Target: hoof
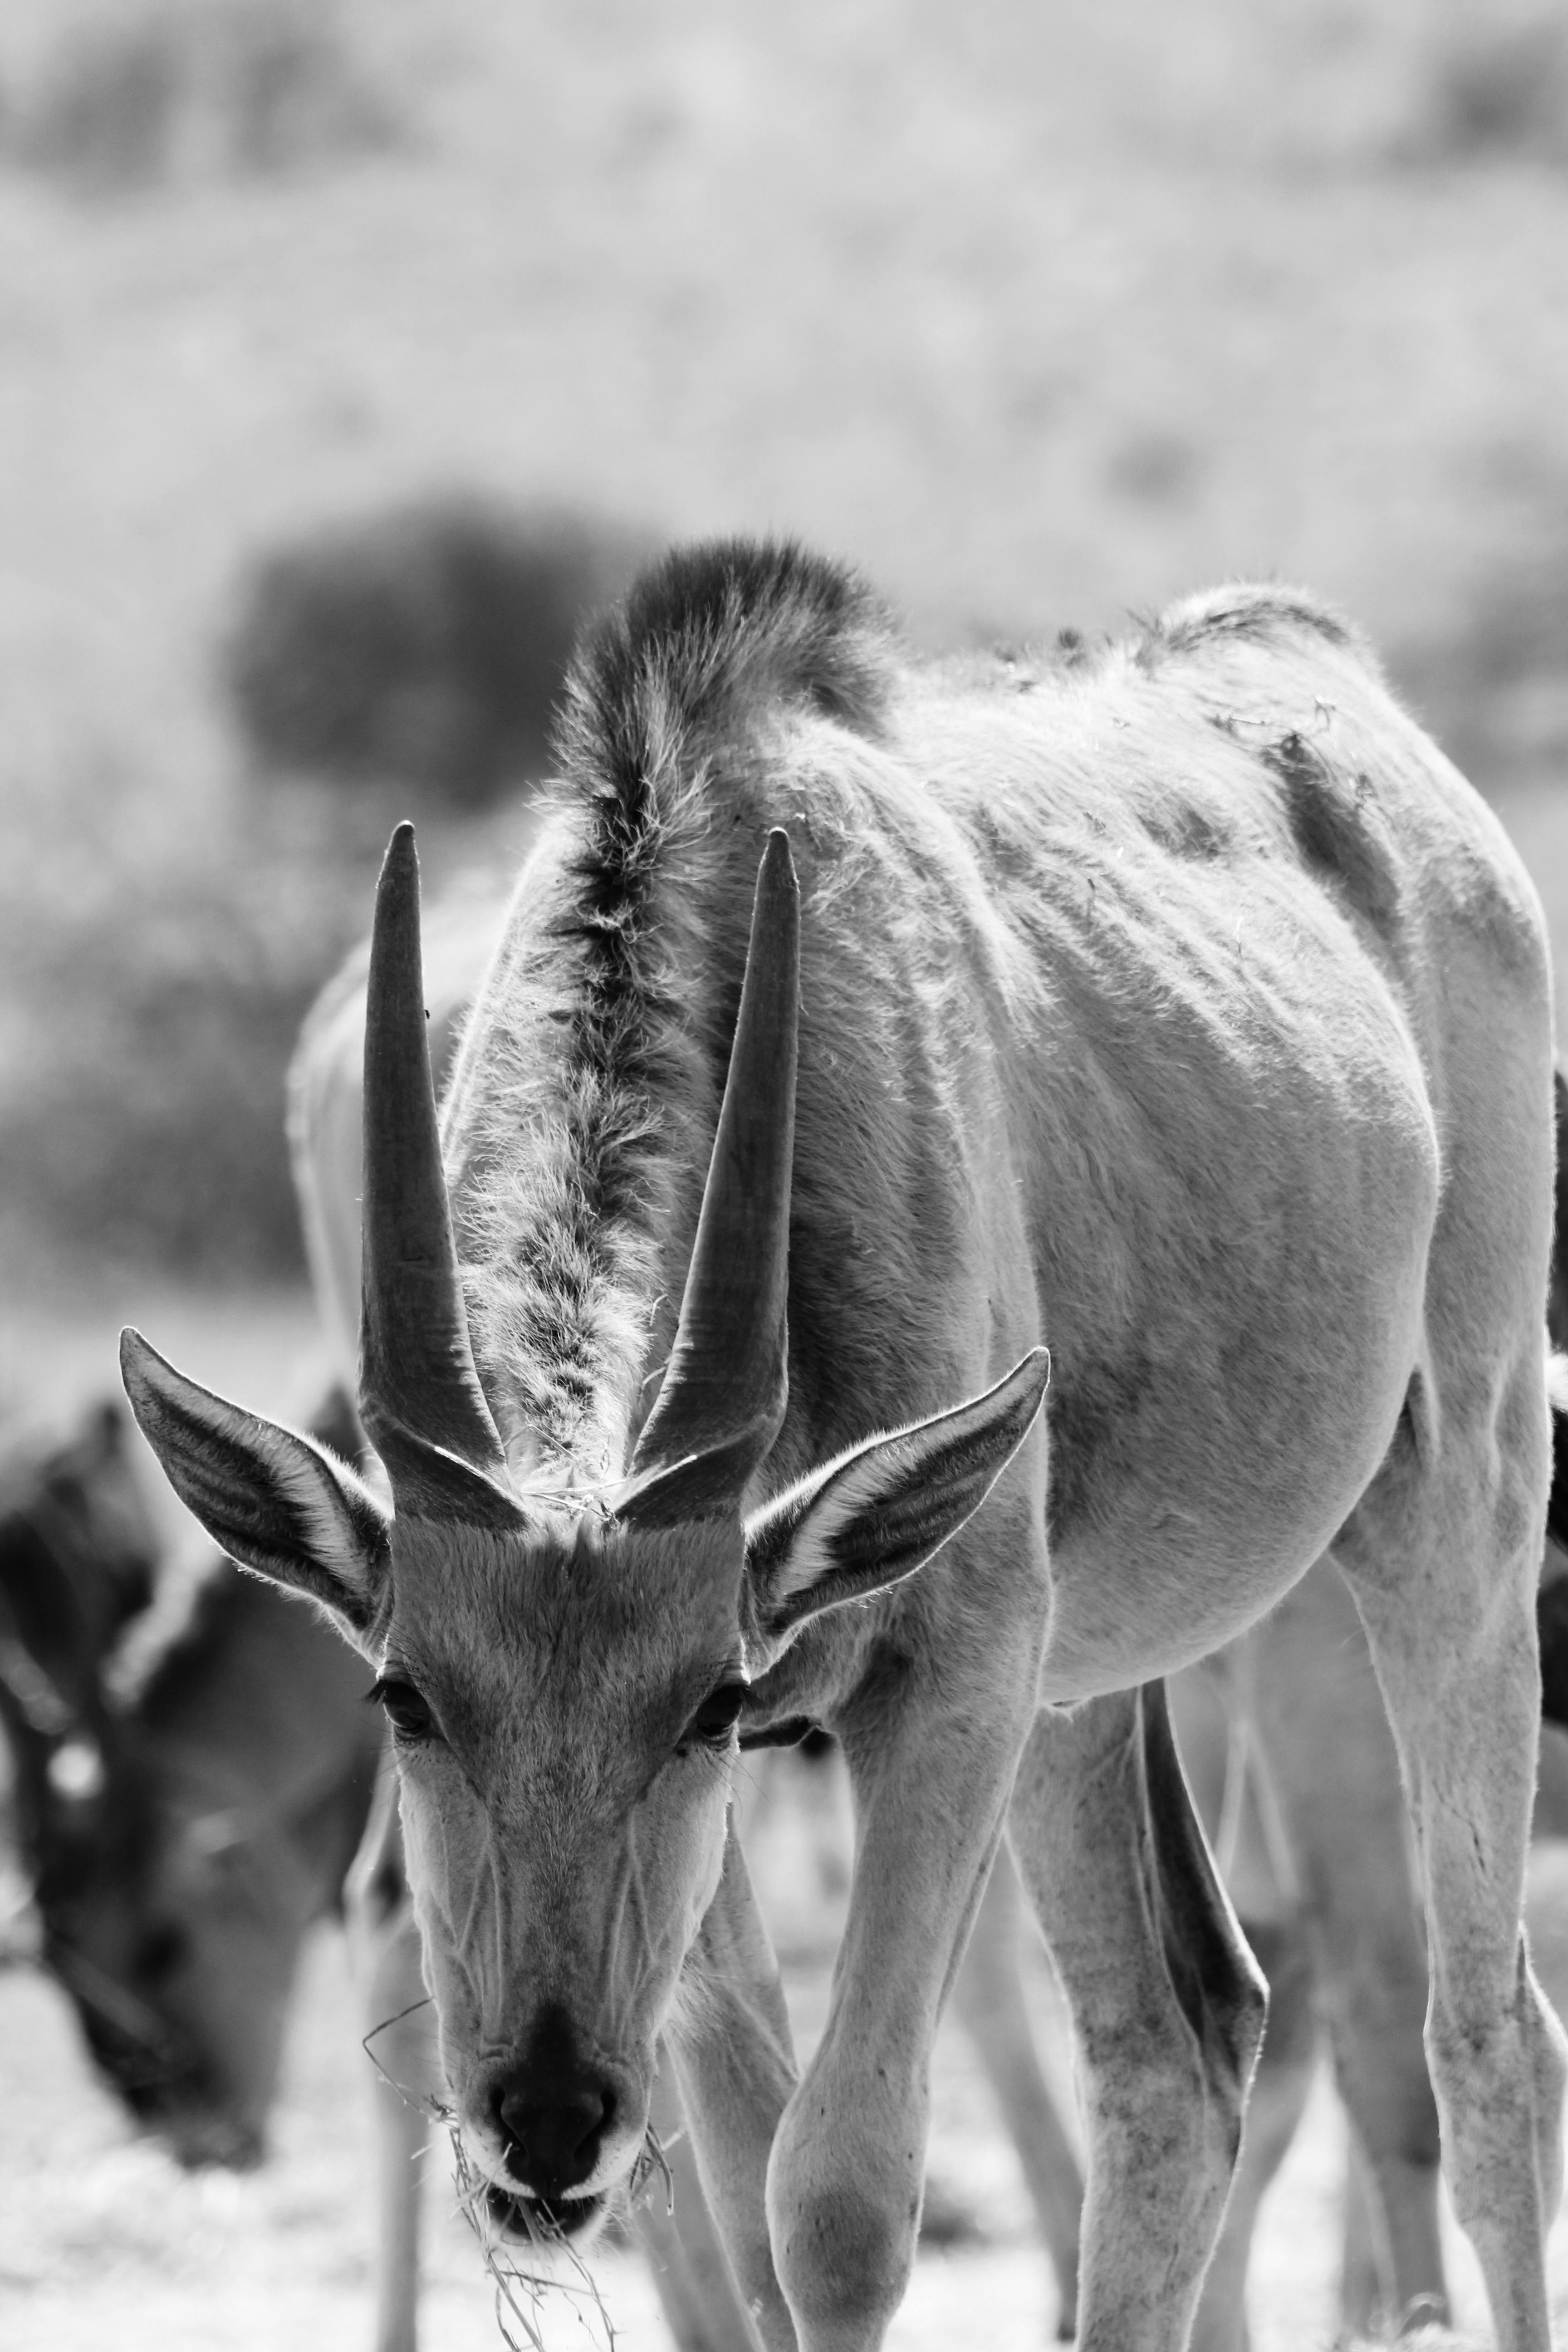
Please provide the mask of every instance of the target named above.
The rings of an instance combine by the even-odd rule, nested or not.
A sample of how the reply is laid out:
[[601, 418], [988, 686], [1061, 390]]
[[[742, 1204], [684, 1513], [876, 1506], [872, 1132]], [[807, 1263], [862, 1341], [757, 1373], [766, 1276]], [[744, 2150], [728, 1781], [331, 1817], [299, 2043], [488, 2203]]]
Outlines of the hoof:
[[949, 2186], [928, 2178], [923, 2195], [919, 2242], [921, 2249], [944, 2250], [967, 2246], [980, 2246], [988, 2242], [988, 2234], [977, 2214]]

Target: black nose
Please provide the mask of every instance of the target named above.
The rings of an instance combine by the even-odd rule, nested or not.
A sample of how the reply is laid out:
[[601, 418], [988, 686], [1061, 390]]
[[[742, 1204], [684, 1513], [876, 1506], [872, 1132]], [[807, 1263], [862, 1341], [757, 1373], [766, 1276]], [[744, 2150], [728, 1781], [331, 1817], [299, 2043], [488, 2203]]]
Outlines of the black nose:
[[542, 2074], [530, 2068], [501, 2082], [492, 2098], [509, 2170], [516, 2182], [548, 2200], [570, 2192], [588, 2179], [597, 2163], [603, 2136], [616, 2111], [613, 2087], [579, 2067], [569, 2074], [558, 2071]]

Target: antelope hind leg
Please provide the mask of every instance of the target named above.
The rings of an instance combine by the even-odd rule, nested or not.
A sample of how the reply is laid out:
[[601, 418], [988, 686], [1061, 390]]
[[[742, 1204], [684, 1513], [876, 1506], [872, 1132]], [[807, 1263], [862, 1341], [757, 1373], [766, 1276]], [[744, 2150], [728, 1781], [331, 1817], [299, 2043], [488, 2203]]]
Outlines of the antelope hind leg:
[[[1248, 1663], [1255, 1732], [1317, 1962], [1339, 2085], [1364, 2164], [1354, 2173], [1371, 2191], [1370, 2237], [1384, 2275], [1374, 2301], [1394, 2326], [1445, 2324], [1447, 2305], [1438, 2222], [1439, 2125], [1423, 2042], [1428, 1977], [1406, 1807], [1384, 1704], [1353, 1600], [1331, 1559], [1321, 1561], [1251, 1636]], [[1348, 2326], [1365, 2328], [1374, 2317], [1363, 2294], [1342, 2315]]]
[[1542, 1339], [1533, 1334], [1492, 1381], [1462, 1366], [1436, 1413], [1412, 1410], [1378, 1475], [1335, 1547], [1365, 1623], [1411, 1799], [1425, 1884], [1431, 1987], [1426, 2043], [1441, 2122], [1445, 2163], [1457, 2210], [1481, 2260], [1500, 2352], [1545, 2352], [1550, 2342], [1544, 2246], [1561, 2194], [1561, 2114], [1568, 2047], [1531, 1969], [1521, 1917], [1539, 1722], [1535, 1613], [1548, 1445]]
[[1205, 2267], [1215, 2242], [1239, 2143], [1245, 2098], [1264, 2027], [1266, 1993], [1210, 1860], [1175, 1753], [1163, 1684], [1095, 1700], [1068, 1715], [1041, 1711], [1014, 1787], [1008, 1830], [1020, 1873], [1054, 1953], [1077, 2030], [1090, 2141], [1080, 2279], [1079, 2352], [1175, 2352], [1187, 2342]]
[[1239, 2153], [1219, 2236], [1203, 2284], [1191, 2336], [1191, 2352], [1245, 2352], [1249, 2342], [1245, 2290], [1252, 2242], [1261, 2202], [1292, 2141], [1305, 2108], [1315, 2070], [1317, 2038], [1311, 1966], [1299, 1920], [1244, 1922], [1247, 1939], [1266, 1975], [1269, 1992], [1267, 2025], [1247, 2102]]
[[1317, 2036], [1311, 1958], [1291, 1888], [1263, 1817], [1256, 1755], [1247, 1730], [1247, 1643], [1244, 1640], [1203, 1666], [1176, 1675], [1167, 1685], [1167, 1696], [1187, 1782], [1249, 1946], [1268, 1980], [1268, 2018], [1247, 2106], [1240, 2149], [1218, 2241], [1204, 2281], [1191, 2337], [1192, 2352], [1243, 2352], [1248, 2342], [1246, 2289], [1251, 2246], [1260, 2206], [1300, 2122], [1315, 2071]]
[[1058, 2284], [1058, 2339], [1069, 2342], [1076, 2334], [1079, 2233], [1084, 2189], [1079, 2166], [1040, 2064], [1023, 1984], [1020, 1943], [1023, 1923], [1016, 1872], [1005, 1848], [997, 1855], [954, 1988], [953, 2009], [978, 2053], [1016, 2147]]

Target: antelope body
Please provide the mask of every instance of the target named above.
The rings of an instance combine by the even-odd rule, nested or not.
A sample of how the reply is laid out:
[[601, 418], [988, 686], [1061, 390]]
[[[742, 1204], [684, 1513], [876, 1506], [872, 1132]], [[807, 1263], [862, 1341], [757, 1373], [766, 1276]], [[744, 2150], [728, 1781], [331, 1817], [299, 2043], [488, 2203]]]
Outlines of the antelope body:
[[[376, 1664], [399, 1750], [407, 1857], [451, 2091], [473, 2161], [563, 2232], [588, 2230], [637, 2159], [660, 2037], [672, 2047], [707, 2190], [762, 2341], [823, 2352], [877, 2345], [906, 2285], [918, 2217], [930, 2036], [1005, 1826], [1074, 2011], [1090, 2134], [1079, 2339], [1088, 2347], [1182, 2344], [1223, 2209], [1264, 2001], [1175, 1763], [1161, 1678], [1241, 1633], [1330, 1549], [1353, 1589], [1388, 1706], [1423, 1848], [1433, 1979], [1428, 2044], [1457, 2205], [1478, 2246], [1503, 2347], [1547, 2345], [1542, 2234], [1557, 2199], [1563, 2042], [1531, 1978], [1518, 1923], [1538, 1703], [1532, 1607], [1547, 1487], [1544, 1297], [1552, 1183], [1550, 984], [1540, 909], [1500, 828], [1387, 694], [1352, 633], [1306, 598], [1233, 589], [1179, 606], [1135, 643], [1058, 668], [910, 663], [858, 583], [793, 549], [737, 544], [671, 556], [578, 656], [563, 735], [563, 801], [529, 866], [460, 1055], [438, 1141], [424, 1043], [412, 837], [395, 835], [378, 903], [367, 1027], [362, 1415], [390, 1477], [391, 1512], [323, 1448], [213, 1397], [128, 1335], [127, 1386], [178, 1489], [235, 1557], [316, 1597]], [[798, 2084], [773, 1965], [726, 1821], [734, 1736], [808, 1717], [842, 1738], [858, 1813], [855, 1885], [828, 2028]]]
[[[345, 1895], [345, 1917], [375, 2053], [376, 2352], [411, 2352], [417, 2340], [420, 2215], [431, 2107], [442, 2089], [432, 2070], [418, 1931], [408, 1894], [395, 1774], [384, 1776]], [[293, 1172], [315, 1293], [336, 1366], [349, 1368], [357, 1360], [361, 1267], [363, 1077], [367, 953], [355, 950], [308, 1014], [289, 1074], [289, 1127]], [[1077, 2271], [1082, 2179], [1070, 2137], [1053, 2103], [1031, 2029], [1022, 1974], [1016, 1875], [1000, 1866], [992, 1875], [952, 1994], [952, 2008], [969, 2035], [1007, 2123], [1050, 2257], [1055, 2278], [1058, 2336], [1067, 2341], [1076, 2333]], [[629, 2217], [679, 2352], [728, 2352], [749, 2336], [703, 2200], [668, 2069], [653, 2097], [672, 2193], [641, 2198]], [[425, 908], [422, 924], [423, 967], [431, 1071], [439, 1092], [500, 930], [504, 904], [468, 897]], [[759, 1816], [800, 1778], [756, 1755], [738, 1810], [748, 1854]]]

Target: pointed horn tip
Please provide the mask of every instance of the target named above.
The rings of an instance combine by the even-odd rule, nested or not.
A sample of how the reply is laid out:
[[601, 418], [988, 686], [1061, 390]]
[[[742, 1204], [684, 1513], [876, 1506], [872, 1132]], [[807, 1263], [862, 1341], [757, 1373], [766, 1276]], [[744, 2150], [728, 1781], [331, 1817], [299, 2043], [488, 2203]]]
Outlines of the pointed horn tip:
[[784, 827], [773, 827], [768, 832], [759, 870], [759, 881], [785, 886], [795, 889], [797, 886], [790, 835]]
[[381, 871], [380, 887], [382, 890], [406, 886], [411, 878], [416, 887], [419, 867], [416, 841], [416, 830], [412, 821], [404, 820], [395, 826], [389, 839]]
[[417, 945], [420, 929], [420, 869], [412, 822], [405, 821], [395, 829], [388, 845], [376, 886], [371, 931], [370, 990], [373, 1001], [376, 993], [378, 967], [384, 950], [394, 942], [401, 952]]
[[753, 937], [797, 940], [800, 917], [800, 891], [788, 834], [783, 827], [775, 827], [768, 834], [757, 872], [752, 908]]

